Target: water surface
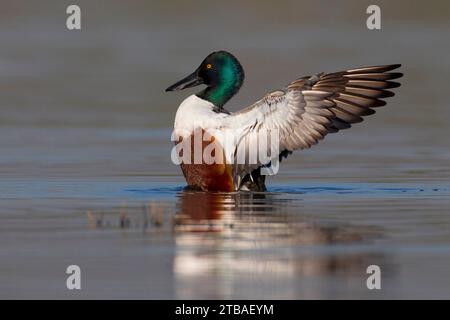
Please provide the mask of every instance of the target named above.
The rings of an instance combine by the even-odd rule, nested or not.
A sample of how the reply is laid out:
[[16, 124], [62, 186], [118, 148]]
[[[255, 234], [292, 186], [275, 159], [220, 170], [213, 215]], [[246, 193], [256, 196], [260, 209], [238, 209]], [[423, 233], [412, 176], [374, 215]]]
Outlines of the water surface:
[[[328, 2], [232, 4], [225, 6], [211, 2], [159, 4], [137, 1], [79, 1], [85, 19], [80, 33], [65, 30], [65, 2], [41, 1], [39, 7], [26, 0], [2, 4], [0, 36], [0, 298], [39, 298], [242, 299], [450, 298], [450, 158], [448, 80], [450, 75], [449, 42], [448, 3], [436, 0], [435, 5], [405, 2], [381, 2], [384, 20], [382, 30], [373, 32], [365, 28], [365, 3], [349, 0], [333, 10]], [[343, 132], [329, 136], [313, 149], [296, 153], [283, 162], [279, 175], [268, 178], [268, 193], [206, 193], [185, 191], [180, 169], [170, 162], [172, 122], [179, 102], [192, 91], [175, 94], [164, 94], [165, 87], [191, 72], [209, 51], [226, 48], [237, 55], [245, 67], [247, 79], [239, 95], [229, 103], [233, 111], [298, 77], [317, 72], [384, 63], [402, 63], [405, 75], [396, 96], [367, 121]], [[70, 291], [65, 288], [67, 265], [78, 264], [82, 271], [82, 291]], [[368, 290], [366, 268], [374, 263], [382, 269], [382, 290]]]

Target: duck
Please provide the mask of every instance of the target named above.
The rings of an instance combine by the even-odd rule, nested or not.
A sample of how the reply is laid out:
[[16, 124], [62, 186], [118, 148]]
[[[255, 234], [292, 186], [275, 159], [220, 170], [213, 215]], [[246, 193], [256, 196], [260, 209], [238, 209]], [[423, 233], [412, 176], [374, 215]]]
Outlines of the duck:
[[[195, 150], [195, 134], [209, 135], [209, 139], [201, 139], [200, 144], [203, 149], [210, 143], [214, 142], [213, 154], [224, 161], [183, 161], [179, 163], [189, 189], [209, 192], [266, 191], [266, 176], [276, 174], [281, 161], [297, 150], [308, 149], [329, 135], [349, 128], [375, 113], [375, 109], [386, 105], [384, 99], [395, 96], [391, 89], [399, 87], [400, 82], [391, 81], [402, 77], [403, 73], [391, 71], [400, 68], [401, 64], [382, 65], [356, 68], [330, 73], [322, 72], [298, 78], [281, 88], [268, 93], [256, 102], [236, 112], [231, 112], [224, 108], [226, 103], [239, 92], [244, 82], [244, 70], [238, 59], [228, 51], [221, 50], [210, 53], [192, 73], [167, 88], [166, 92], [178, 91], [202, 85], [206, 86], [202, 90], [187, 97], [179, 106], [175, 116], [173, 135], [175, 144], [180, 146], [182, 141], [186, 142], [182, 151], [176, 151], [179, 160], [182, 155], [191, 160]], [[248, 148], [252, 141], [263, 141], [274, 150], [259, 159], [255, 154], [257, 148]], [[246, 147], [243, 152], [243, 161], [237, 162], [237, 155], [242, 146]]]

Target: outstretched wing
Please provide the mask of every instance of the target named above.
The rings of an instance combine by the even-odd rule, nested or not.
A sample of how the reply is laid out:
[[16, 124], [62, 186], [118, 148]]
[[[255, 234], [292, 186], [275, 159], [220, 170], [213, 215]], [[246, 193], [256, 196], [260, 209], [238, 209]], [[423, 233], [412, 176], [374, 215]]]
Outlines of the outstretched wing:
[[[390, 81], [401, 77], [402, 73], [388, 72], [400, 67], [400, 64], [392, 65], [367, 67], [326, 74], [322, 73], [309, 77], [305, 77], [295, 80], [283, 89], [270, 93], [252, 105], [238, 112], [231, 114], [229, 118], [230, 126], [244, 128], [239, 144], [248, 144], [250, 139], [256, 139], [269, 131], [277, 130], [279, 134], [279, 151], [284, 155], [298, 149], [308, 148], [322, 140], [327, 134], [350, 128], [352, 124], [363, 121], [363, 117], [376, 113], [373, 109], [387, 104], [382, 99], [395, 95], [389, 89], [399, 87], [399, 83]], [[258, 162], [252, 165], [241, 165], [237, 167], [239, 177], [267, 163]]]

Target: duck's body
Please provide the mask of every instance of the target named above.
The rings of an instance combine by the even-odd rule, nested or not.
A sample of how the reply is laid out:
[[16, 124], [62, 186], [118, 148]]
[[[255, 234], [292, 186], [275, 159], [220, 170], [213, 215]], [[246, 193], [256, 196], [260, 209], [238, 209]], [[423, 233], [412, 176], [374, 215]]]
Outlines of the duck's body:
[[[195, 130], [200, 130], [200, 136], [203, 137], [206, 132], [212, 131], [219, 127], [228, 115], [225, 113], [214, 111], [215, 106], [211, 103], [198, 97], [194, 94], [185, 99], [178, 109], [175, 117], [174, 132], [176, 136], [190, 141], [191, 155], [194, 155]], [[202, 163], [198, 164], [190, 163], [181, 163], [180, 165], [189, 187], [196, 189], [212, 191], [234, 191], [234, 183], [232, 166], [224, 162], [225, 163], [218, 163], [208, 164]], [[209, 141], [202, 141], [202, 151], [208, 145]], [[217, 136], [213, 139], [220, 139]], [[221, 141], [217, 141], [221, 145]]]
[[[230, 113], [222, 107], [241, 87], [244, 77], [243, 69], [235, 57], [223, 50], [209, 55], [195, 72], [167, 89], [167, 91], [179, 90], [203, 83], [207, 85], [206, 89], [185, 99], [179, 107], [175, 117], [174, 132], [175, 136], [191, 141], [191, 154], [194, 155], [194, 132], [209, 133], [212, 139], [201, 142], [203, 150], [212, 140], [215, 144], [215, 153], [220, 152], [224, 161], [212, 163], [208, 161], [181, 163], [181, 167], [189, 187], [206, 191], [265, 190], [265, 176], [261, 174], [261, 170], [298, 149], [310, 148], [328, 134], [350, 127], [352, 123], [362, 122], [362, 117], [375, 113], [372, 108], [386, 105], [381, 99], [395, 95], [386, 89], [398, 87], [399, 83], [388, 81], [401, 77], [401, 73], [387, 73], [401, 65], [393, 65], [362, 68], [327, 74], [322, 73], [309, 77], [303, 77], [292, 82], [283, 89], [274, 91], [252, 105], [236, 113]], [[246, 159], [257, 157], [257, 161], [241, 163], [236, 161], [237, 150], [243, 146], [266, 138], [267, 132], [277, 132], [279, 139], [276, 146], [277, 154], [270, 154], [270, 160], [260, 161], [255, 151], [245, 149]]]

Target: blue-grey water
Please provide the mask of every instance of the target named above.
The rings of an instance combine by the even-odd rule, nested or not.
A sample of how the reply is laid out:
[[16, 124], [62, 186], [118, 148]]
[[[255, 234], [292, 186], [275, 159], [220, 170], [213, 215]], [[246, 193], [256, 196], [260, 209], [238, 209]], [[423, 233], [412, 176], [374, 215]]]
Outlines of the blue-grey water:
[[[68, 31], [65, 27], [67, 1], [0, 1], [0, 298], [48, 298], [231, 299], [237, 298], [292, 299], [315, 298], [321, 299], [450, 298], [450, 157], [448, 83], [450, 77], [448, 4], [444, 2], [381, 1], [383, 29], [370, 32], [365, 26], [367, 1], [346, 1], [338, 5], [327, 1], [222, 3], [177, 1], [166, 4], [146, 1], [79, 1], [82, 12], [82, 31]], [[216, 193], [186, 192], [181, 170], [170, 162], [170, 133], [177, 105], [194, 90], [173, 94], [164, 93], [164, 88], [191, 72], [210, 51], [225, 48], [239, 57], [246, 71], [246, 82], [238, 97], [230, 101], [230, 110], [236, 110], [298, 77], [314, 73], [375, 64], [402, 63], [405, 75], [395, 97], [366, 121], [340, 133], [331, 135], [314, 148], [296, 153], [283, 162], [279, 175], [268, 178], [268, 193]], [[81, 266], [82, 290], [69, 291], [66, 287], [66, 267], [73, 264]], [[367, 266], [378, 265], [381, 269], [381, 290], [367, 290]]]

